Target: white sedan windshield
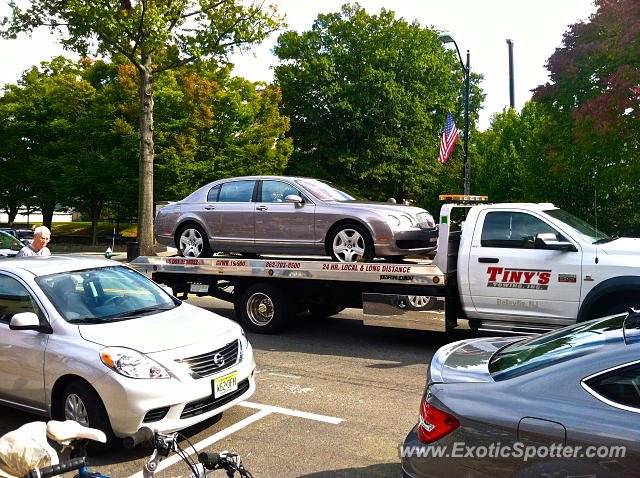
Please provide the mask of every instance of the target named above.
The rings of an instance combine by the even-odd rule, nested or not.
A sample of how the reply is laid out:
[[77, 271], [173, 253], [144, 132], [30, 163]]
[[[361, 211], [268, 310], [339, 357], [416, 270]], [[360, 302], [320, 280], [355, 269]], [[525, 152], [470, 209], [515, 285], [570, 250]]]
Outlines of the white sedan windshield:
[[41, 277], [37, 279], [39, 285], [64, 319], [71, 323], [79, 323], [88, 324], [110, 322], [135, 318], [160, 311], [174, 308], [178, 302], [157, 285], [143, 276], [125, 267], [117, 266], [68, 272]]

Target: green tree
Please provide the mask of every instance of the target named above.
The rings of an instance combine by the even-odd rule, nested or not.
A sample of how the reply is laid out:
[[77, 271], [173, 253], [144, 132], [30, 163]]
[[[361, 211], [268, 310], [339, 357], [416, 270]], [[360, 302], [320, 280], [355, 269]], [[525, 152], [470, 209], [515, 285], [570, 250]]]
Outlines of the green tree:
[[[434, 191], [444, 176], [460, 162], [461, 148], [455, 153], [452, 161], [444, 167], [437, 162], [440, 137], [448, 109], [456, 116], [458, 125], [462, 125], [464, 75], [454, 51], [445, 49], [439, 40], [437, 31], [396, 18], [393, 12], [382, 9], [378, 15], [369, 15], [359, 4], [343, 6], [340, 12], [318, 16], [310, 30], [302, 33], [290, 31], [279, 36], [275, 51], [281, 62], [275, 69], [276, 82], [282, 87], [283, 101], [282, 111], [291, 118], [291, 135], [294, 139], [294, 152], [289, 164], [289, 172], [327, 179], [358, 190], [365, 196], [375, 199], [384, 199], [390, 196], [422, 201], [426, 190]], [[473, 74], [471, 81], [471, 125], [473, 125], [484, 97], [478, 86], [481, 76]]]
[[546, 158], [561, 184], [565, 204], [579, 214], [594, 219], [594, 198], [598, 197], [599, 223], [617, 233], [637, 233], [640, 216], [637, 188], [640, 180], [640, 70], [640, 4], [634, 0], [596, 0], [597, 10], [588, 21], [575, 24], [565, 34], [562, 45], [550, 58], [547, 65], [551, 81], [535, 90], [534, 99], [544, 106], [550, 119], [545, 136], [547, 141]]
[[157, 137], [160, 152], [157, 156], [158, 174], [157, 191], [162, 191], [163, 199], [180, 199], [206, 183], [223, 177], [258, 174], [282, 174], [292, 150], [291, 139], [284, 136], [289, 127], [288, 118], [281, 115], [278, 109], [281, 98], [279, 89], [249, 82], [243, 78], [230, 77], [228, 68], [217, 69], [214, 64], [204, 62], [199, 65], [189, 65], [162, 75], [156, 83], [157, 109], [156, 121]]
[[522, 201], [541, 202], [554, 201], [553, 195], [557, 190], [557, 181], [545, 156], [545, 133], [549, 119], [540, 105], [530, 100], [519, 113], [512, 109], [493, 115], [489, 130], [476, 134], [477, 146], [473, 167], [475, 188], [478, 192], [489, 195], [491, 201], [498, 202]]
[[[66, 99], [55, 94], [61, 92], [68, 81], [73, 82], [74, 64], [59, 56], [48, 63], [42, 63], [41, 68], [34, 67], [24, 73], [17, 85], [7, 85], [1, 101], [5, 131], [7, 135], [4, 140], [11, 145], [5, 158], [12, 166], [14, 176], [10, 176], [14, 181], [13, 190], [20, 189], [21, 204], [36, 206], [42, 212], [44, 224], [50, 226], [54, 209], [60, 198], [55, 186], [61, 170], [60, 161], [60, 136], [65, 127], [60, 115], [63, 111], [76, 112], [73, 106], [65, 104]], [[72, 102], [82, 103], [82, 94], [77, 98], [72, 97]]]
[[[273, 7], [264, 10], [257, 4], [246, 5], [238, 0], [130, 0], [98, 1], [76, 0], [30, 0], [23, 10], [15, 0], [8, 2], [12, 10], [11, 16], [3, 20], [3, 35], [9, 38], [45, 25], [58, 32], [64, 46], [85, 56], [91, 50], [98, 54], [121, 54], [136, 68], [138, 76], [140, 155], [139, 170], [139, 198], [138, 231], [142, 255], [153, 255], [153, 161], [154, 157], [153, 118], [153, 81], [156, 74], [208, 57], [223, 58], [232, 48], [244, 48], [263, 39], [281, 23]], [[166, 60], [159, 64], [159, 58]]]

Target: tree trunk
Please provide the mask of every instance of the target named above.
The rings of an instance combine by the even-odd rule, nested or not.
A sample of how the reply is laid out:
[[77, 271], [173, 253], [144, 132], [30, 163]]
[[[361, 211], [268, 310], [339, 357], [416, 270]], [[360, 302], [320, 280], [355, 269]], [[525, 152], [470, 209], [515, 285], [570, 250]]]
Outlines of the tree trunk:
[[52, 228], [52, 219], [54, 211], [54, 205], [48, 206], [43, 205], [42, 204], [41, 209], [43, 220], [43, 225], [47, 227], [50, 231]]
[[97, 228], [102, 208], [102, 201], [95, 201], [91, 206], [90, 215], [91, 213], [91, 244], [95, 246], [97, 243]]
[[6, 210], [8, 217], [8, 226], [12, 229], [19, 209], [19, 205], [10, 205]]
[[154, 255], [153, 218], [153, 163], [154, 159], [153, 142], [153, 121], [152, 70], [151, 57], [147, 55], [140, 73], [140, 86], [139, 90], [140, 108], [139, 130], [140, 138], [139, 190], [138, 217], [138, 238], [141, 255]]

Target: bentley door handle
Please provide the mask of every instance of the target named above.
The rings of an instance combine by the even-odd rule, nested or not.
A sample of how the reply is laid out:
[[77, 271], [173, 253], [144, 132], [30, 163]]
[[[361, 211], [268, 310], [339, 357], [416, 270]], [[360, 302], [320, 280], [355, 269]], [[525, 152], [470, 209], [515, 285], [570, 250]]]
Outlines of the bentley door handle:
[[265, 206], [259, 206], [255, 209], [261, 211], [265, 211], [269, 209]]
[[215, 208], [215, 206], [213, 206], [207, 205], [209, 206], [204, 206], [204, 209], [207, 210], [214, 210]]

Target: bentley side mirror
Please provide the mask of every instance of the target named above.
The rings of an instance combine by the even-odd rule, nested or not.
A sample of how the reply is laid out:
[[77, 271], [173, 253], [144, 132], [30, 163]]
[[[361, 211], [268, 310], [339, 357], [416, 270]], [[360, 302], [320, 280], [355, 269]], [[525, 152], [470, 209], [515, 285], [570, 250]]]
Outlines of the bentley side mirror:
[[297, 206], [300, 207], [304, 202], [302, 198], [298, 195], [288, 195], [285, 197], [285, 201], [289, 203], [293, 203]]

